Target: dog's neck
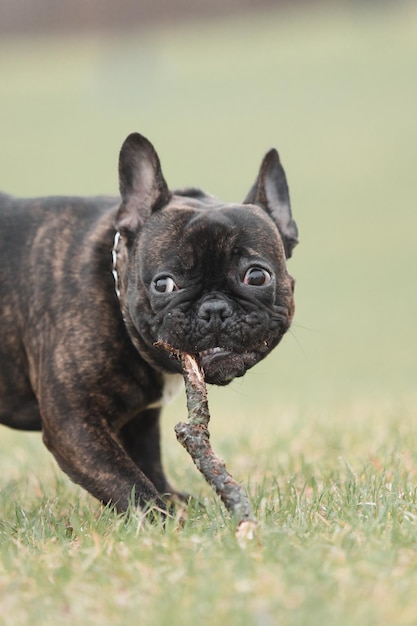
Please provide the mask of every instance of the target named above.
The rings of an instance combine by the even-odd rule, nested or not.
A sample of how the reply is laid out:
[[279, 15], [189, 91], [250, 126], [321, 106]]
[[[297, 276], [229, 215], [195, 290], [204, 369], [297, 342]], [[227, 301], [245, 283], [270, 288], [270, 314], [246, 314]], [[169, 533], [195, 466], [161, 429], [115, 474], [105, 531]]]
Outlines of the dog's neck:
[[[136, 348], [139, 354], [144, 350], [140, 343], [138, 333], [130, 316], [126, 303], [126, 277], [125, 273], [127, 265], [127, 250], [126, 243], [118, 230], [114, 234], [113, 246], [111, 251], [112, 265], [112, 273], [114, 281], [114, 287], [115, 293], [119, 302], [120, 309], [125, 327], [133, 344]], [[146, 408], [155, 408], [160, 407], [171, 402], [183, 387], [183, 379], [182, 374], [178, 374], [164, 373], [162, 377], [162, 396], [152, 404]], [[153, 366], [158, 367], [155, 363]]]
[[131, 340], [140, 354], [141, 348], [137, 335], [137, 331], [131, 318], [129, 312], [126, 299], [127, 279], [126, 275], [128, 263], [128, 253], [126, 243], [120, 232], [116, 231], [114, 238], [111, 254], [112, 258], [112, 271], [114, 282], [114, 287], [115, 293], [119, 302], [120, 311], [126, 328]]

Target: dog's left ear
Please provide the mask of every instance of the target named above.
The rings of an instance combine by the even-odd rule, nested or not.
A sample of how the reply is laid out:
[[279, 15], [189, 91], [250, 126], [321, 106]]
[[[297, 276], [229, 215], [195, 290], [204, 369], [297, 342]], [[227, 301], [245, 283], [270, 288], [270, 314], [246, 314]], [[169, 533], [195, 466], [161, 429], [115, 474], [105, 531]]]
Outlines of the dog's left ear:
[[254, 204], [259, 206], [265, 210], [270, 216], [278, 227], [284, 246], [287, 259], [291, 257], [292, 251], [295, 246], [298, 242], [298, 232], [296, 224], [292, 217], [288, 187], [284, 170], [280, 162], [279, 156], [276, 149], [272, 149], [264, 157], [257, 179], [245, 199], [243, 204]]
[[152, 212], [159, 209], [169, 201], [171, 195], [162, 173], [159, 158], [152, 144], [143, 136], [138, 133], [131, 133], [122, 145], [119, 158], [119, 184], [122, 201], [116, 219], [116, 228], [129, 238], [136, 234], [141, 225], [149, 218]]

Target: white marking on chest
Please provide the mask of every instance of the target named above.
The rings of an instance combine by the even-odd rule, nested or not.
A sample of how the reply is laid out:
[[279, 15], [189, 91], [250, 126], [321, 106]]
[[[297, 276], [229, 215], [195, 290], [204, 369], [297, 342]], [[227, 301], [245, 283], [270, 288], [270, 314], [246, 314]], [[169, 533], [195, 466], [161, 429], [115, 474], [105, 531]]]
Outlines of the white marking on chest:
[[184, 380], [182, 374], [163, 374], [163, 379], [164, 383], [161, 398], [156, 401], [148, 406], [147, 408], [158, 408], [169, 404], [174, 401], [174, 400], [184, 388]]

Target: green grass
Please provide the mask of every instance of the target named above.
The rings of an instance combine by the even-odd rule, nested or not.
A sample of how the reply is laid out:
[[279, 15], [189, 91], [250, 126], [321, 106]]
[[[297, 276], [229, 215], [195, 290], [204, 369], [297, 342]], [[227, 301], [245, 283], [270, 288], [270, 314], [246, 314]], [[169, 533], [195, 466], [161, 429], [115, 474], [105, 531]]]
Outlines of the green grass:
[[[190, 624], [200, 621], [213, 626], [223, 620], [230, 624], [368, 624], [415, 624], [414, 588], [417, 582], [416, 550], [417, 546], [416, 431], [398, 422], [389, 410], [379, 415], [382, 424], [364, 423], [367, 413], [361, 412], [362, 421], [354, 421], [347, 430], [340, 419], [332, 430], [321, 424], [321, 435], [306, 421], [303, 432], [296, 428], [250, 449], [244, 437], [238, 437], [231, 452], [237, 475], [249, 475], [252, 501], [260, 526], [256, 540], [242, 549], [235, 540], [233, 526], [206, 487], [193, 477], [193, 489], [201, 495], [205, 509], [190, 506], [189, 518], [182, 529], [172, 520], [166, 529], [146, 525], [138, 515], [118, 519], [53, 472], [41, 468], [40, 475], [13, 480], [1, 495], [2, 522], [0, 528], [2, 623], [88, 624], [103, 623]], [[184, 481], [184, 471], [171, 468], [171, 473]], [[34, 454], [32, 448], [27, 456], [27, 464]], [[176, 461], [180, 456], [180, 449], [173, 453]]]
[[232, 523], [175, 439], [172, 426], [185, 416], [185, 398], [178, 399], [165, 415], [163, 438], [166, 467], [175, 484], [199, 497], [182, 529], [174, 519], [165, 528], [147, 525], [137, 513], [120, 519], [69, 482], [57, 468], [37, 435], [1, 430], [0, 481], [0, 624], [164, 624], [308, 625], [403, 626], [417, 623], [414, 592], [417, 582], [417, 461], [416, 368], [417, 330], [415, 167], [417, 160], [417, 46], [414, 3], [401, 3], [376, 11], [333, 3], [330, 8], [305, 8], [213, 23], [198, 23], [115, 37], [4, 39], [0, 43], [0, 188], [16, 194], [101, 193], [117, 191], [117, 153], [125, 135], [136, 129], [156, 143], [170, 185], [198, 184], [230, 201], [242, 198], [251, 184], [264, 152], [273, 144], [279, 149], [289, 180], [301, 240], [289, 267], [297, 279], [295, 326], [274, 355], [227, 389], [210, 390], [212, 446], [222, 455], [234, 477], [247, 485], [260, 525], [257, 540], [243, 548], [237, 544]]

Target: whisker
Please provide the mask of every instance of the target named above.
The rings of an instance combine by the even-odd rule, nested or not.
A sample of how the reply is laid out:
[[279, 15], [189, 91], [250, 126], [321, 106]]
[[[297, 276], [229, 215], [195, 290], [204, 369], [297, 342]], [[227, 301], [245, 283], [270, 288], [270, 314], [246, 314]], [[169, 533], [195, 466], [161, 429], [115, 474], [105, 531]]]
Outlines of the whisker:
[[288, 332], [288, 333], [293, 339], [295, 343], [298, 347], [300, 351], [303, 355], [305, 357], [309, 356], [308, 355], [301, 342], [293, 331], [292, 327], [291, 326]]

